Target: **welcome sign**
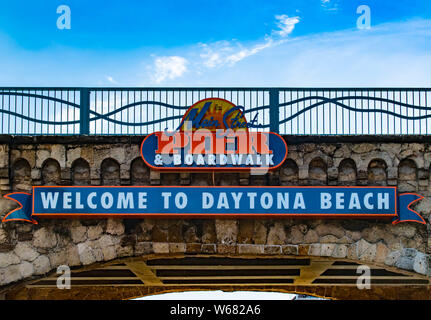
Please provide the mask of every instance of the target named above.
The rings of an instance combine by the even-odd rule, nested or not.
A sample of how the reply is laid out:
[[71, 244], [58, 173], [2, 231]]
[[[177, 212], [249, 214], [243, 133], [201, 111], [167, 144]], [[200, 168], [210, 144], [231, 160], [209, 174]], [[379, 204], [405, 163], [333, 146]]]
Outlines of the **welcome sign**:
[[131, 218], [144, 218], [155, 217], [160, 218], [185, 217], [206, 218], [229, 217], [246, 218], [262, 216], [266, 217], [327, 218], [384, 218], [392, 219], [394, 223], [412, 221], [425, 224], [424, 219], [409, 206], [424, 197], [411, 193], [397, 195], [396, 187], [253, 187], [246, 186], [196, 187], [175, 186], [171, 187], [154, 186], [92, 187], [70, 186], [61, 187], [53, 186], [33, 186], [33, 194], [23, 193], [14, 193], [4, 196], [19, 203], [20, 207], [9, 213], [2, 221], [22, 220], [37, 223], [37, 218], [77, 218], [88, 217], [99, 218], [108, 217]]

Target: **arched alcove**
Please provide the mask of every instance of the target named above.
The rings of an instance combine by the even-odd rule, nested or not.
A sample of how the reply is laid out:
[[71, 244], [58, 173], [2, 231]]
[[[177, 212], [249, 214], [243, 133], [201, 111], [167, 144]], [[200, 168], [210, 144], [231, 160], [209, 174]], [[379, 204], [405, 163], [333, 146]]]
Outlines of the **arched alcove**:
[[198, 186], [209, 186], [213, 185], [213, 181], [212, 180], [213, 176], [212, 173], [192, 173], [190, 174], [191, 180], [191, 185]]
[[179, 173], [167, 172], [162, 172], [160, 175], [161, 184], [166, 186], [179, 185], [180, 183], [180, 175]]
[[417, 167], [415, 162], [411, 159], [404, 159], [399, 163], [398, 170], [398, 187], [400, 192], [413, 192], [417, 191], [418, 182], [417, 181]]
[[354, 161], [353, 160], [349, 158], [350, 159], [343, 159], [340, 163], [338, 169], [338, 184], [343, 185], [356, 185], [357, 171], [356, 165]]
[[144, 162], [142, 158], [137, 158], [132, 161], [130, 171], [131, 185], [149, 185], [150, 181], [150, 171], [149, 169]]
[[317, 157], [312, 160], [309, 164], [309, 180], [311, 184], [319, 185], [323, 185], [327, 184], [327, 166], [325, 162], [319, 157]]
[[104, 185], [120, 185], [120, 167], [119, 163], [115, 160], [111, 158], [106, 158], [108, 159], [104, 159], [101, 165], [101, 184]]
[[11, 173], [12, 175], [12, 191], [19, 191], [30, 192], [32, 186], [31, 169], [28, 161], [24, 159], [19, 159], [13, 164]]
[[61, 183], [61, 169], [58, 161], [54, 159], [50, 158], [45, 161], [42, 166], [42, 184], [45, 185], [60, 185]]
[[78, 158], [73, 162], [71, 167], [72, 179], [72, 184], [75, 185], [90, 185], [91, 183], [90, 172], [90, 168], [89, 164], [86, 160], [82, 158]]
[[215, 173], [215, 177], [216, 185], [222, 186], [239, 185], [239, 174], [237, 173]]
[[297, 185], [298, 183], [299, 175], [299, 171], [298, 167], [296, 163], [293, 159], [287, 159], [282, 166], [280, 170], [280, 181], [282, 185]]
[[368, 185], [374, 185], [383, 186], [387, 185], [387, 165], [385, 161], [381, 159], [374, 159], [369, 163], [368, 168]]

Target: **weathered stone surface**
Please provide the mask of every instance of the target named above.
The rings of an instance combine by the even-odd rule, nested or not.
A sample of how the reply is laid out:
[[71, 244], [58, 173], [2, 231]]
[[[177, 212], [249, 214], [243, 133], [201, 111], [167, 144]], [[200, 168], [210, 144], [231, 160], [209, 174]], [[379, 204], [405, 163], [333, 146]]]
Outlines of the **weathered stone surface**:
[[95, 246], [94, 247], [95, 243], [92, 243], [87, 242], [83, 243], [80, 243], [77, 245], [79, 257], [82, 264], [84, 265], [88, 265], [94, 263], [98, 261], [102, 261], [104, 257], [101, 249]]
[[22, 278], [21, 269], [20, 265], [11, 265], [5, 268], [1, 269], [0, 270], [0, 285], [2, 285], [15, 282], [21, 279]]
[[186, 252], [186, 244], [184, 243], [169, 243], [169, 252], [174, 253], [182, 253]]
[[254, 225], [254, 229], [253, 242], [256, 244], [265, 244], [267, 240], [267, 229], [263, 222], [260, 220], [256, 220]]
[[321, 244], [311, 244], [309, 248], [308, 255], [313, 256], [321, 256], [321, 252], [322, 246]]
[[58, 251], [56, 252], [50, 252], [48, 255], [49, 260], [52, 268], [55, 268], [61, 265], [66, 265], [68, 260], [67, 253], [66, 251]]
[[216, 219], [215, 222], [215, 227], [217, 235], [217, 239], [218, 243], [230, 245], [234, 244], [237, 240], [238, 230], [237, 220], [225, 219]]
[[332, 244], [323, 243], [322, 245], [321, 243], [321, 248], [320, 255], [323, 256], [329, 257], [332, 256], [333, 253], [336, 246], [336, 244], [330, 243]]
[[169, 243], [158, 242], [154, 242], [153, 245], [154, 254], [155, 253], [169, 253]]
[[311, 229], [305, 234], [304, 239], [304, 243], [315, 243], [319, 241], [319, 237], [316, 231], [312, 229]]
[[29, 242], [18, 242], [15, 248], [14, 253], [22, 260], [30, 261], [30, 262], [37, 258], [40, 254], [35, 250], [33, 248], [30, 244]]
[[56, 246], [57, 242], [56, 234], [51, 230], [46, 229], [48, 228], [43, 227], [34, 232], [33, 240], [33, 244], [35, 247], [44, 248], [51, 248]]
[[[391, 266], [425, 275], [429, 274], [429, 255], [431, 251], [430, 227], [411, 223], [392, 225], [389, 221], [365, 220], [316, 220], [272, 219], [206, 219], [198, 220], [176, 219], [146, 219], [136, 222], [118, 219], [84, 220], [42, 220], [38, 226], [19, 223], [1, 224], [0, 229], [0, 285], [52, 271], [59, 265], [79, 266], [126, 257], [143, 256], [150, 254], [219, 254], [224, 256], [243, 255], [294, 255], [342, 259], [346, 258], [357, 262]], [[289, 160], [278, 170], [266, 175], [253, 177], [247, 173], [237, 174], [216, 174], [215, 185], [332, 185], [385, 185], [398, 186], [400, 190], [415, 190], [426, 197], [412, 206], [417, 211], [429, 222], [431, 218], [431, 195], [429, 167], [431, 163], [431, 147], [424, 143], [415, 144], [395, 143], [306, 143], [289, 146]], [[123, 143], [86, 145], [40, 144], [37, 151], [34, 144], [11, 146], [10, 154], [0, 155], [0, 184], [4, 193], [13, 190], [30, 190], [31, 185], [48, 184], [101, 184], [144, 185], [148, 184], [177, 185], [183, 184], [212, 185], [212, 174], [196, 174], [160, 173], [147, 168], [143, 162], [138, 163], [139, 143]], [[15, 202], [0, 197], [0, 217], [16, 207]], [[88, 162], [89, 167], [83, 162], [74, 162], [81, 157]], [[20, 158], [24, 160], [14, 167], [14, 163]], [[9, 160], [12, 166], [9, 170]]]
[[265, 245], [264, 248], [264, 254], [275, 255], [277, 255], [282, 254], [282, 249], [280, 245]]
[[399, 236], [403, 236], [407, 238], [412, 238], [416, 233], [416, 229], [413, 225], [405, 223], [401, 223], [394, 225], [392, 231], [395, 235]]
[[332, 253], [332, 257], [337, 258], [345, 258], [347, 255], [347, 245], [339, 244], [337, 245], [336, 245]]
[[336, 243], [340, 240], [338, 238], [333, 235], [328, 235], [321, 237], [319, 240], [319, 242], [324, 243]]
[[50, 271], [51, 269], [51, 267], [50, 262], [48, 257], [44, 255], [41, 255], [33, 261], [34, 273], [35, 274], [37, 275], [44, 274]]
[[384, 244], [381, 242], [379, 242], [376, 246], [376, 251], [375, 262], [380, 263], [384, 263], [390, 251], [388, 247]]
[[27, 261], [22, 261], [20, 265], [19, 264], [20, 275], [21, 273], [21, 278], [27, 278], [33, 275], [34, 273], [34, 269], [33, 264]]
[[83, 226], [74, 226], [76, 227], [72, 227], [70, 231], [71, 237], [74, 243], [77, 243], [85, 241], [87, 237], [87, 227]]
[[238, 233], [238, 243], [251, 243], [252, 241], [253, 236], [254, 232], [254, 220], [247, 219], [243, 219], [238, 222], [239, 226]]
[[375, 149], [375, 145], [370, 143], [360, 143], [362, 144], [358, 144], [352, 145], [352, 151], [356, 153], [360, 153], [365, 154], [363, 153], [368, 153], [373, 150]]
[[401, 253], [401, 255], [397, 260], [395, 263], [395, 266], [401, 269], [408, 270], [413, 270], [414, 261], [417, 253], [417, 251], [413, 249], [404, 249]]
[[243, 244], [239, 244], [238, 247], [238, 253], [241, 254], [263, 254], [264, 250], [264, 246], [262, 245]]
[[235, 254], [237, 250], [237, 246], [235, 245], [218, 244], [217, 247], [217, 253], [222, 254]]
[[290, 228], [289, 231], [286, 241], [287, 243], [294, 244], [299, 244], [304, 242], [304, 235], [300, 227], [295, 225]]
[[401, 251], [397, 250], [398, 251], [393, 251], [388, 254], [385, 260], [385, 264], [389, 266], [394, 266], [401, 256]]
[[338, 238], [340, 238], [344, 236], [345, 232], [342, 227], [339, 226], [335, 224], [322, 223], [324, 224], [319, 224], [315, 229], [320, 238], [321, 237], [328, 235], [332, 235]]
[[103, 230], [101, 226], [99, 225], [95, 225], [97, 226], [89, 226], [87, 231], [87, 235], [89, 240], [94, 240], [99, 238], [103, 232]]
[[124, 233], [125, 229], [124, 225], [121, 219], [115, 219], [111, 218], [107, 220], [107, 222], [106, 233], [114, 235], [121, 235]]
[[267, 240], [267, 244], [270, 245], [281, 245], [285, 243], [287, 237], [284, 229], [284, 225], [280, 222], [276, 222], [269, 230]]
[[413, 270], [418, 273], [428, 276], [428, 277], [431, 276], [431, 259], [429, 255], [422, 253], [418, 252], [416, 256], [415, 257], [413, 264]]
[[204, 253], [211, 254], [216, 253], [216, 245], [214, 244], [202, 244], [201, 249], [202, 253]]
[[0, 253], [0, 268], [4, 268], [9, 266], [10, 265], [16, 264], [20, 263], [20, 260], [18, 256], [13, 253]]

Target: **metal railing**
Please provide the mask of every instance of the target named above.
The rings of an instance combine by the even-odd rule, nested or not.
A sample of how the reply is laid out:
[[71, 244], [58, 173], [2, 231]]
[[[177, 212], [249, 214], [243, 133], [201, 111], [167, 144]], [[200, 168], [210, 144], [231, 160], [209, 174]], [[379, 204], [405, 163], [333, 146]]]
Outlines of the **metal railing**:
[[21, 135], [143, 135], [162, 130], [174, 130], [178, 126], [183, 115], [190, 105], [202, 99], [213, 97], [222, 98], [244, 107], [246, 119], [257, 117], [257, 123], [250, 130], [269, 131], [292, 135], [426, 135], [431, 134], [431, 89], [421, 88], [40, 88], [12, 88], [0, 88], [0, 134]]

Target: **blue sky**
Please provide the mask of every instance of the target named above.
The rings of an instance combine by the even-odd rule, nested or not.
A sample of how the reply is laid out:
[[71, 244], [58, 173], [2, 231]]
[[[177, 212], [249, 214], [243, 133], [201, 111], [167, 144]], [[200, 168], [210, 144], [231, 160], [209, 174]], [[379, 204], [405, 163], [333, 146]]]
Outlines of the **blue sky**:
[[[290, 0], [270, 0], [116, 1], [51, 0], [29, 1], [18, 0], [5, 3], [0, 11], [0, 84], [4, 86], [356, 86], [430, 86], [431, 59], [431, 3], [427, 0], [394, 1], [382, 0], [312, 0], [308, 1]], [[71, 30], [57, 29], [57, 8], [61, 5], [68, 5], [71, 11]], [[369, 5], [371, 14], [371, 29], [360, 30], [355, 26], [358, 18], [357, 8], [361, 5]]]

